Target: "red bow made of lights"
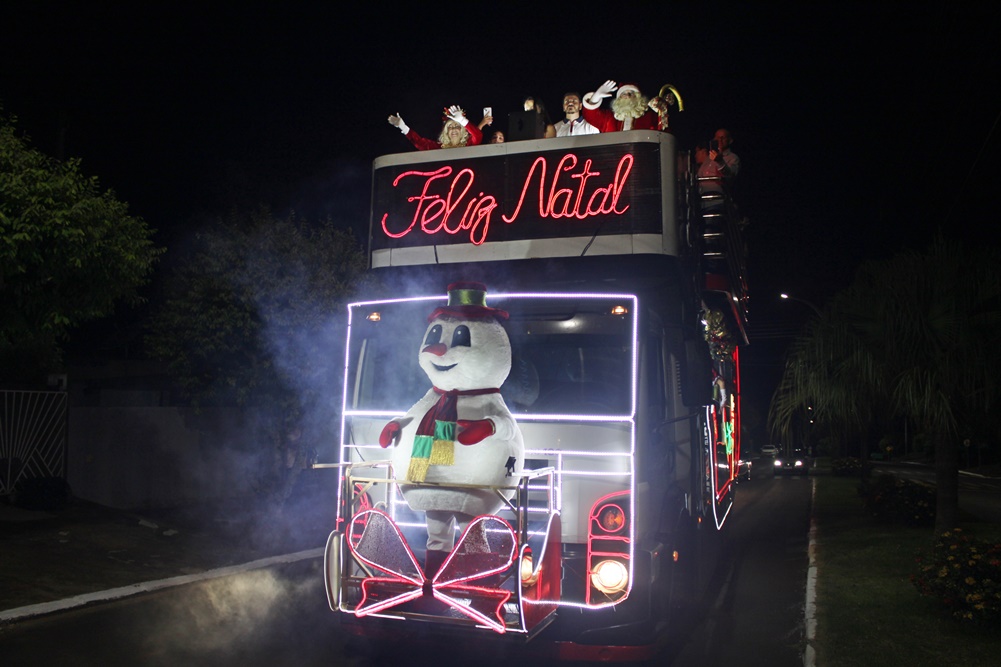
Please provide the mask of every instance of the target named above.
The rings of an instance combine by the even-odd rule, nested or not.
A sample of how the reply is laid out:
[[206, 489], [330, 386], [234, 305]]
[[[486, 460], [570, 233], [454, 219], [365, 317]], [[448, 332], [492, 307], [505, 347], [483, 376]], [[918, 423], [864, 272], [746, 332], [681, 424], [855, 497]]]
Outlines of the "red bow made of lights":
[[363, 531], [358, 541], [348, 540], [349, 549], [359, 561], [387, 573], [388, 577], [369, 576], [362, 581], [363, 598], [354, 612], [357, 617], [370, 615], [419, 598], [428, 590], [431, 596], [466, 616], [499, 633], [506, 631], [501, 610], [511, 595], [511, 591], [472, 583], [505, 572], [514, 560], [516, 539], [512, 527], [501, 518], [490, 515], [479, 516], [472, 520], [436, 574], [429, 580], [423, 571], [399, 528], [385, 512], [377, 509], [368, 509], [354, 514], [347, 534]]

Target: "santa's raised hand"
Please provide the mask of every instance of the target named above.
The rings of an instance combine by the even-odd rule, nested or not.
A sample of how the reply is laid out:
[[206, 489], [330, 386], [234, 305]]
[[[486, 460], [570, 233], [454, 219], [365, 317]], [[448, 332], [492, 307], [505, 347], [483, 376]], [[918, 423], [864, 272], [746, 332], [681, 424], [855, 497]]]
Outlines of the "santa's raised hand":
[[605, 83], [598, 87], [598, 89], [593, 93], [592, 97], [598, 100], [608, 97], [617, 90], [617, 85], [615, 81], [611, 80], [607, 80]]

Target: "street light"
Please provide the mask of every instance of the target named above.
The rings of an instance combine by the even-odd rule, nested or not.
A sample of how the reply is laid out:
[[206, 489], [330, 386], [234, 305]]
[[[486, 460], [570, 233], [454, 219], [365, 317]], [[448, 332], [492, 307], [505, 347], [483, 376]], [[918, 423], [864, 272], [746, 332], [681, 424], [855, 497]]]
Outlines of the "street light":
[[780, 298], [788, 300], [797, 301], [802, 303], [806, 305], [812, 309], [818, 317], [822, 316], [820, 309], [811, 302], [801, 298], [791, 296], [785, 293], [781, 293]]

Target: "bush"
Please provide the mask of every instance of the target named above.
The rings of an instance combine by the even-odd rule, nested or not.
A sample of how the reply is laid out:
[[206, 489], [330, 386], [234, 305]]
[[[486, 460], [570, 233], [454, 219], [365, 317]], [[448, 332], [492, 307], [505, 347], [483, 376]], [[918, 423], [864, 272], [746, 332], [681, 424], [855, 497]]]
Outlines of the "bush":
[[991, 543], [973, 538], [957, 528], [942, 534], [935, 543], [931, 556], [927, 563], [919, 557], [919, 572], [911, 576], [911, 581], [921, 595], [937, 600], [958, 620], [989, 625], [1001, 621], [1001, 543]]
[[886, 474], [881, 474], [873, 480], [864, 480], [859, 489], [866, 510], [881, 520], [915, 526], [929, 526], [933, 524], [935, 516], [935, 492], [933, 488]]
[[831, 460], [831, 471], [833, 475], [840, 476], [858, 476], [861, 472], [861, 462], [858, 458], [850, 457], [836, 458]]

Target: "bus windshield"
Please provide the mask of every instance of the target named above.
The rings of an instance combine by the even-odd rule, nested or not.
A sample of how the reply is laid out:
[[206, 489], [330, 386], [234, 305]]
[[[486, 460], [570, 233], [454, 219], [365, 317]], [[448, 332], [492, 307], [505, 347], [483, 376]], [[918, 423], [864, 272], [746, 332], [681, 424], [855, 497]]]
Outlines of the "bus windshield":
[[[507, 311], [511, 318], [504, 324], [512, 344], [512, 370], [500, 391], [514, 414], [593, 415], [631, 416], [633, 409], [635, 317], [636, 302], [633, 296], [498, 296], [490, 299], [490, 305]], [[430, 388], [430, 382], [416, 361], [429, 314], [442, 300], [436, 299], [413, 301], [372, 302], [353, 306], [351, 336], [349, 341], [346, 407], [349, 411], [405, 411]]]

